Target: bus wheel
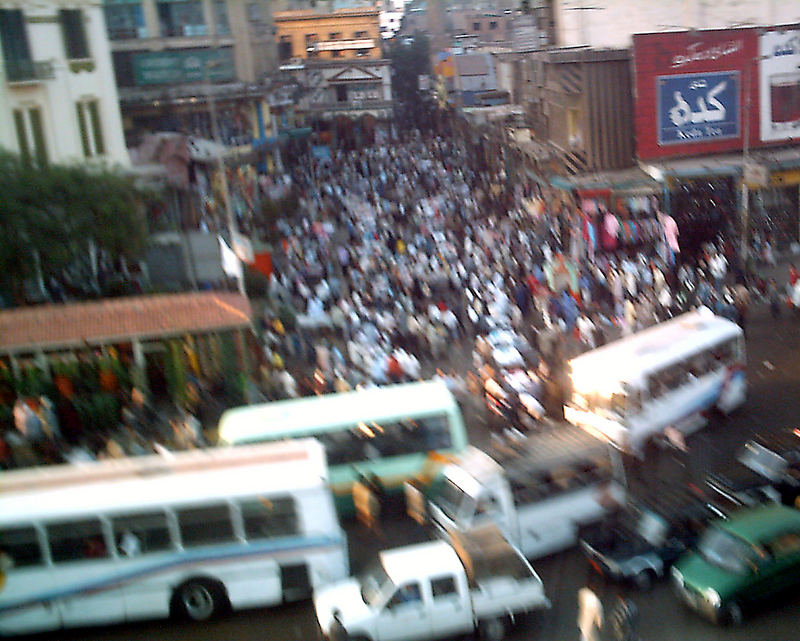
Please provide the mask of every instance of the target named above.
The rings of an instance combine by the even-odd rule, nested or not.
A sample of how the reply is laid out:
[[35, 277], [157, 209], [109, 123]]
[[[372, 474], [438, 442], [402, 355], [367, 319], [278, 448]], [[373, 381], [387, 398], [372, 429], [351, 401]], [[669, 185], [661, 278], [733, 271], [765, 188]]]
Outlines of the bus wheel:
[[177, 588], [173, 596], [173, 608], [175, 613], [182, 618], [197, 621], [207, 621], [220, 612], [226, 606], [226, 599], [223, 588], [216, 582], [205, 579], [198, 579], [188, 581]]

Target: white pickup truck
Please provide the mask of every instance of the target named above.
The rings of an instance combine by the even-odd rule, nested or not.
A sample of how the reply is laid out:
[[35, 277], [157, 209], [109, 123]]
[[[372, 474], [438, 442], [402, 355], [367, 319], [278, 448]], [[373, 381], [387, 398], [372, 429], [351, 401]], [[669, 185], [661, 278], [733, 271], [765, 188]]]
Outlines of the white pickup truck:
[[508, 543], [495, 526], [453, 536], [451, 543], [440, 541], [418, 544], [382, 552], [373, 566], [362, 575], [321, 588], [314, 594], [314, 605], [321, 630], [328, 641], [406, 641], [435, 639], [478, 631], [486, 641], [497, 641], [505, 636], [506, 630], [517, 614], [550, 607], [540, 578], [519, 551]]

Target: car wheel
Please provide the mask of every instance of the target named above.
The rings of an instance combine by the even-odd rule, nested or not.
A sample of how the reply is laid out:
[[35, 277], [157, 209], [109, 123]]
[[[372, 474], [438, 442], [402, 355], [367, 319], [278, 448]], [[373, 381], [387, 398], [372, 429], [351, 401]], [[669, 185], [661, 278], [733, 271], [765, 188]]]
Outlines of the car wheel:
[[504, 619], [496, 618], [481, 622], [479, 628], [479, 636], [484, 641], [501, 641], [505, 638], [506, 630]]
[[182, 618], [197, 621], [206, 621], [214, 617], [224, 607], [226, 600], [222, 587], [218, 584], [209, 580], [198, 579], [189, 581], [181, 585], [175, 592], [173, 598], [173, 605], [175, 613]]
[[648, 591], [652, 588], [655, 581], [655, 574], [652, 570], [646, 569], [648, 570], [643, 570], [636, 574], [633, 580], [637, 589], [644, 592]]
[[732, 602], [725, 607], [725, 618], [724, 616], [725, 623], [734, 626], [738, 626], [742, 624], [743, 620], [743, 614], [741, 606], [736, 602]]

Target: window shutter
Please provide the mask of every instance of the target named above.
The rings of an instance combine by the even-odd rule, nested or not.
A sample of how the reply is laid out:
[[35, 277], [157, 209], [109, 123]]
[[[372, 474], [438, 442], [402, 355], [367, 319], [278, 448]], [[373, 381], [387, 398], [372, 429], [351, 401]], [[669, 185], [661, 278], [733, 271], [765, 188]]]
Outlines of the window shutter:
[[45, 167], [48, 163], [48, 159], [45, 141], [40, 108], [37, 107], [29, 109], [29, 113], [33, 137], [37, 164], [41, 167]]
[[62, 9], [59, 14], [64, 40], [66, 56], [69, 59], [79, 59], [88, 58], [89, 54], [82, 11], [78, 9]]
[[95, 153], [101, 155], [105, 153], [104, 142], [99, 112], [98, 101], [94, 101], [88, 103], [89, 112], [91, 120], [94, 137]]
[[30, 147], [28, 141], [25, 128], [25, 123], [24, 112], [18, 109], [14, 109], [13, 114], [20, 156], [25, 163], [30, 163], [31, 159]]
[[89, 140], [89, 136], [86, 124], [84, 110], [84, 104], [80, 102], [76, 102], [76, 112], [81, 140], [84, 156], [88, 158], [92, 155]]

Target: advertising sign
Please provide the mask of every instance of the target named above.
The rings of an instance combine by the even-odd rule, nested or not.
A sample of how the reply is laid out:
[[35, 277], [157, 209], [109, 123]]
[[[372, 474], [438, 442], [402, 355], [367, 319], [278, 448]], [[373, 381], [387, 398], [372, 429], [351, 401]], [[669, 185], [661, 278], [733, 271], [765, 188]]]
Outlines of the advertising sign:
[[137, 53], [133, 55], [133, 65], [135, 82], [137, 86], [231, 80], [235, 79], [235, 72], [232, 49], [202, 49]]
[[760, 135], [762, 141], [778, 141], [798, 137], [800, 133], [800, 30], [764, 32], [759, 39], [760, 119]]
[[738, 72], [705, 73], [662, 76], [658, 77], [658, 141], [660, 145], [703, 141], [738, 137], [740, 132], [739, 117], [739, 94], [740, 88]]

